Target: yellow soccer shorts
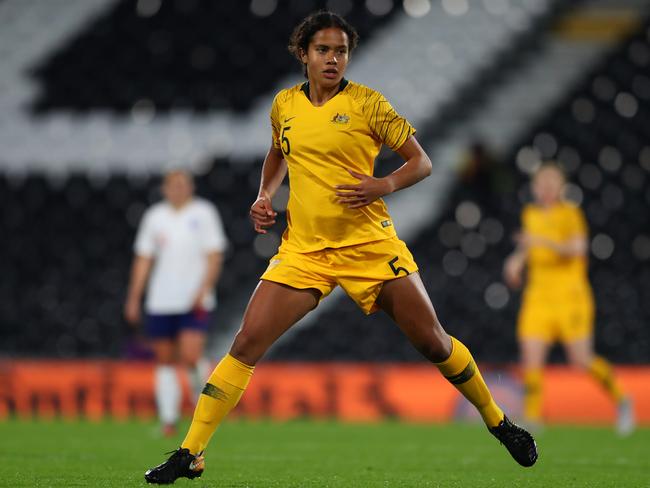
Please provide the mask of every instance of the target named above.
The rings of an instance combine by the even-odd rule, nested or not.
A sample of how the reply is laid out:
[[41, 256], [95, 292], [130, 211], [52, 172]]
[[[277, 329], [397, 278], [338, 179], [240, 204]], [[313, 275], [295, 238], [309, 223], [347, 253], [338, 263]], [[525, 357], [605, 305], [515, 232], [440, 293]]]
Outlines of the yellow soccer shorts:
[[525, 297], [519, 313], [517, 331], [518, 340], [536, 339], [549, 343], [557, 342], [568, 343], [589, 338], [593, 335], [594, 313], [594, 304], [591, 296], [585, 295], [574, 299], [546, 300]]
[[384, 282], [390, 280], [406, 276], [419, 270], [405, 243], [396, 237], [357, 245], [338, 248], [330, 248], [308, 253], [300, 253], [283, 250], [281, 246], [279, 252], [270, 259], [270, 264], [260, 279], [287, 285], [299, 289], [313, 288], [321, 292], [321, 301], [339, 284], [342, 288], [365, 313], [369, 314], [379, 310], [376, 301]]

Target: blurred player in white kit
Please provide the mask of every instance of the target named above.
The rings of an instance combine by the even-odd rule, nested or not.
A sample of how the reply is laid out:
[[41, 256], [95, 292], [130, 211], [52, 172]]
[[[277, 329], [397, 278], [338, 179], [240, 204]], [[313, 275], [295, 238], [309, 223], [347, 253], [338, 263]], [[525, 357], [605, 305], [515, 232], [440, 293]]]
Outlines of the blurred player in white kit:
[[[151, 206], [144, 214], [139, 226], [134, 247], [135, 253], [124, 311], [127, 321], [134, 326], [143, 323], [155, 354], [155, 394], [158, 411], [164, 435], [173, 435], [179, 418], [182, 395], [176, 366], [182, 366], [187, 370], [195, 401], [202, 389], [209, 371], [209, 366], [203, 356], [207, 329], [216, 304], [214, 289], [221, 271], [224, 252], [227, 242], [220, 216], [215, 206], [206, 200], [194, 196], [193, 178], [188, 172], [176, 170], [165, 174], [162, 186], [164, 200]], [[146, 287], [146, 292], [143, 317], [141, 302]]]

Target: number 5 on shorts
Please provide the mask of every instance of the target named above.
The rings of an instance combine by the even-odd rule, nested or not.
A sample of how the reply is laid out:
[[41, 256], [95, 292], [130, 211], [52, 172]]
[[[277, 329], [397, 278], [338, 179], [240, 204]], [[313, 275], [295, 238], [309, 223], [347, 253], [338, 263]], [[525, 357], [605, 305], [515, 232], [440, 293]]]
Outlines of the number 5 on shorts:
[[399, 258], [398, 255], [391, 260], [388, 263], [395, 276], [399, 275], [400, 271], [403, 271], [407, 277], [410, 273], [406, 268], [402, 267], [396, 267], [395, 265]]

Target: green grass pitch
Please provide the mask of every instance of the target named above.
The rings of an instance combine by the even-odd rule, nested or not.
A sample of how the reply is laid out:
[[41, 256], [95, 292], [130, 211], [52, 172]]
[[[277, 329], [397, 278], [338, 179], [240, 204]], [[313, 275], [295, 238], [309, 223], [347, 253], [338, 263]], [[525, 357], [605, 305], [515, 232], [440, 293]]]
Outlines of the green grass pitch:
[[[173, 486], [190, 487], [296, 487], [553, 487], [650, 487], [650, 429], [641, 429], [628, 438], [620, 438], [609, 428], [550, 427], [537, 436], [541, 456], [535, 468], [520, 468], [482, 426], [465, 424], [424, 425], [389, 422], [378, 424], [349, 424], [301, 421], [283, 423], [235, 421], [222, 426], [213, 439], [206, 460], [206, 470], [202, 478], [193, 481], [181, 479]], [[0, 487], [128, 487], [147, 486], [142, 477], [146, 468], [162, 462], [165, 453], [179, 444], [183, 437], [164, 439], [158, 436], [155, 424], [144, 422], [39, 422], [9, 421], [0, 423]]]

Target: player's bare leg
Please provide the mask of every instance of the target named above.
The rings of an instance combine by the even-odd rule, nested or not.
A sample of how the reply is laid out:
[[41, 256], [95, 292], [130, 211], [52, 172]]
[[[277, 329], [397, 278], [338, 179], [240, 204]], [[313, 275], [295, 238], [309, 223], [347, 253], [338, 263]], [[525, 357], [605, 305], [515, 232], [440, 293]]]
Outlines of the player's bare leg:
[[542, 425], [542, 411], [543, 369], [548, 353], [550, 345], [541, 338], [528, 338], [519, 340], [519, 348], [521, 356], [521, 362], [523, 370], [524, 396], [524, 420], [527, 426], [533, 429], [540, 429]]
[[531, 466], [536, 462], [537, 454], [536, 445], [531, 435], [523, 429], [510, 422], [494, 401], [470, 353], [462, 343], [446, 333], [438, 320], [425, 288], [418, 273], [413, 273], [408, 276], [385, 282], [378, 298], [377, 303], [397, 324], [413, 344], [423, 355], [437, 366], [441, 372], [478, 410], [491, 433], [505, 446], [516, 461], [523, 466]]
[[297, 289], [283, 284], [262, 280], [258, 285], [252, 296], [246, 309], [241, 327], [235, 338], [230, 350], [230, 354], [241, 362], [250, 365], [255, 365], [275, 341], [288, 329], [318, 305], [320, 292], [314, 289]]
[[181, 393], [180, 383], [177, 374], [175, 362], [176, 346], [174, 340], [167, 338], [156, 338], [151, 344], [155, 356], [156, 364], [154, 378], [154, 389], [158, 414], [163, 435], [167, 437], [173, 436], [176, 432], [176, 425], [180, 415]]
[[192, 400], [196, 402], [209, 374], [209, 363], [203, 356], [206, 339], [206, 334], [203, 330], [189, 329], [184, 329], [180, 331], [178, 338], [178, 355], [180, 364], [186, 369], [193, 396]]
[[630, 398], [626, 396], [616, 380], [613, 370], [608, 361], [594, 353], [593, 342], [593, 336], [588, 338], [564, 343], [565, 351], [570, 364], [587, 372], [599, 383], [617, 405], [617, 431], [622, 435], [628, 435], [635, 429], [635, 421], [633, 409], [633, 404]]
[[312, 289], [301, 290], [269, 281], [261, 281], [252, 296], [245, 313], [241, 328], [236, 336], [229, 354], [224, 357], [209, 378], [196, 406], [193, 420], [187, 435], [181, 446], [167, 461], [145, 473], [145, 478], [148, 483], [168, 484], [180, 477], [194, 478], [201, 476], [204, 468], [203, 452], [214, 432], [223, 419], [238, 402], [249, 381], [256, 363], [280, 336], [318, 304], [320, 292]]

